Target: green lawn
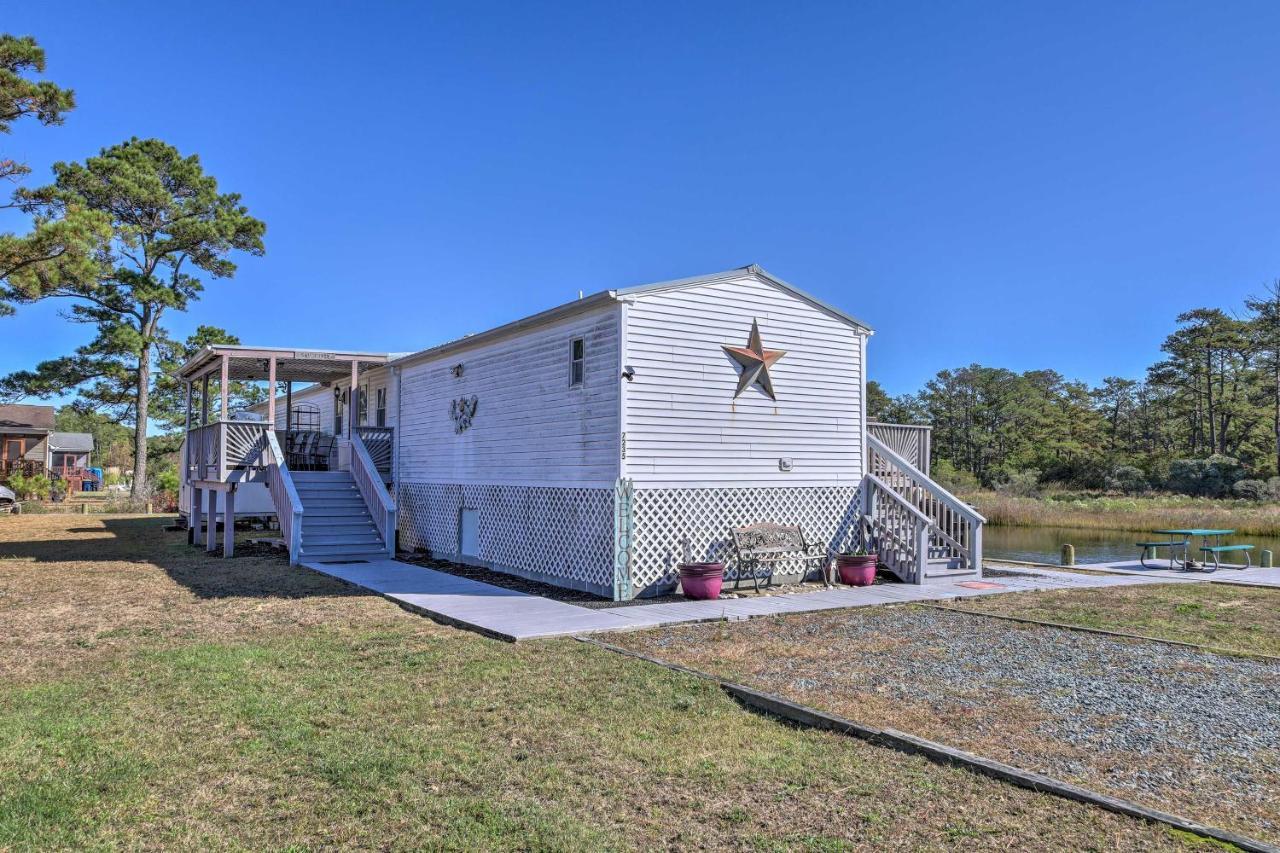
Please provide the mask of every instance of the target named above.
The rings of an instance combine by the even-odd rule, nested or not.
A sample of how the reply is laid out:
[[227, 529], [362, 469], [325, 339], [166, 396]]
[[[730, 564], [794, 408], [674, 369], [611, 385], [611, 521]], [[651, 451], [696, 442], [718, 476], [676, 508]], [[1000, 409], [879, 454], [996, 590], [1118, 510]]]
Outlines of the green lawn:
[[1136, 634], [1238, 651], [1280, 656], [1280, 590], [1273, 590], [1202, 583], [1172, 583], [1166, 584], [1041, 592], [973, 598], [955, 605], [968, 610]]
[[95, 847], [305, 848], [320, 847], [551, 849], [737, 848], [776, 849], [931, 848], [1157, 850], [1201, 845], [1164, 829], [1030, 792], [835, 735], [801, 731], [749, 713], [702, 681], [568, 640], [511, 646], [450, 629], [251, 549], [232, 561], [209, 558], [153, 519], [46, 516], [0, 519], [0, 764], [0, 848]]

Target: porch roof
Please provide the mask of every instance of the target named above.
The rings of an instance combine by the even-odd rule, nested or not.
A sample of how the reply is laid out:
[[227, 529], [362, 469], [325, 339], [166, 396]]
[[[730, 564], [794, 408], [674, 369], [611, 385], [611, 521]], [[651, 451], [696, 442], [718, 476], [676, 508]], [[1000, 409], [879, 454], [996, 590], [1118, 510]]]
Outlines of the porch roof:
[[278, 381], [331, 382], [351, 376], [351, 361], [357, 361], [363, 364], [382, 364], [391, 360], [391, 354], [381, 353], [231, 345], [211, 345], [202, 348], [178, 371], [178, 378], [184, 381], [192, 381], [208, 373], [219, 373], [223, 355], [228, 356], [228, 377], [237, 380], [268, 380], [269, 360], [276, 359], [276, 377]]

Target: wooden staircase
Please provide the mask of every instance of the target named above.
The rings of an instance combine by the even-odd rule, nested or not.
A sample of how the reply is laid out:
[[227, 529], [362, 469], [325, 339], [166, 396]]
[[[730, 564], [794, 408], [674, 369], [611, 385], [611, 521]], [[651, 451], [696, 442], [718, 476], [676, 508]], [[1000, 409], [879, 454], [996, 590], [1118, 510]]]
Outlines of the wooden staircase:
[[875, 548], [882, 564], [904, 581], [918, 584], [980, 579], [982, 575], [982, 528], [986, 520], [971, 507], [957, 499], [882, 441], [867, 433], [867, 472], [861, 487], [863, 540]]
[[302, 472], [291, 472], [292, 480], [304, 511], [302, 515], [299, 560], [329, 562], [386, 559], [387, 546], [375, 523], [350, 471]]

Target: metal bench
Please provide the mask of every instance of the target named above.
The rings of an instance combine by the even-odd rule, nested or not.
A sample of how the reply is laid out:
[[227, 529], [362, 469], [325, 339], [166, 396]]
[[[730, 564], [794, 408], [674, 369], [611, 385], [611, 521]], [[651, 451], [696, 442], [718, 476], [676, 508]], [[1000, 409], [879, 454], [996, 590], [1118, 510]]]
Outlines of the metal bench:
[[[812, 564], [821, 571], [824, 584], [831, 585], [827, 570], [831, 557], [824, 549], [820, 553], [814, 549], [820, 547], [809, 543], [799, 525], [783, 525], [772, 523], [760, 523], [732, 530], [737, 559], [737, 571], [735, 579], [735, 590], [740, 585], [744, 572], [749, 571], [757, 592], [760, 587], [760, 567], [768, 567], [766, 587], [772, 583], [773, 567], [780, 563], [799, 562], [805, 565]], [[807, 576], [813, 568], [805, 568], [801, 577]]]
[[1180, 549], [1182, 553], [1182, 562], [1186, 561], [1186, 552], [1187, 542], [1180, 540], [1167, 540], [1166, 541], [1140, 542], [1135, 544], [1142, 549], [1140, 556], [1140, 564], [1145, 568], [1149, 569], [1160, 568], [1156, 566], [1151, 566], [1146, 563], [1148, 556], [1155, 560], [1158, 556], [1157, 548], [1170, 548], [1170, 567], [1172, 567], [1177, 553]]
[[[1238, 552], [1244, 553], [1245, 561], [1244, 569], [1251, 568], [1250, 556], [1250, 552], [1255, 546], [1248, 544], [1241, 544], [1239, 545], [1229, 545], [1207, 546], [1201, 547], [1200, 551], [1211, 556], [1213, 560], [1214, 571], [1221, 567], [1219, 560], [1219, 554]], [[1205, 571], [1209, 571], [1206, 565]]]

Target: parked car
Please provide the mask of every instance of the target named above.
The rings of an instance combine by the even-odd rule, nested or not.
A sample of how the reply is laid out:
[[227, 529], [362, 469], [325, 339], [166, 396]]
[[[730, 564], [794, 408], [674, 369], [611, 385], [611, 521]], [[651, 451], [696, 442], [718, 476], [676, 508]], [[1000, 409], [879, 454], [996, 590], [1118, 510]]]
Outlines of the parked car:
[[4, 486], [0, 486], [0, 514], [12, 513], [16, 514], [21, 512], [21, 507], [14, 491]]

